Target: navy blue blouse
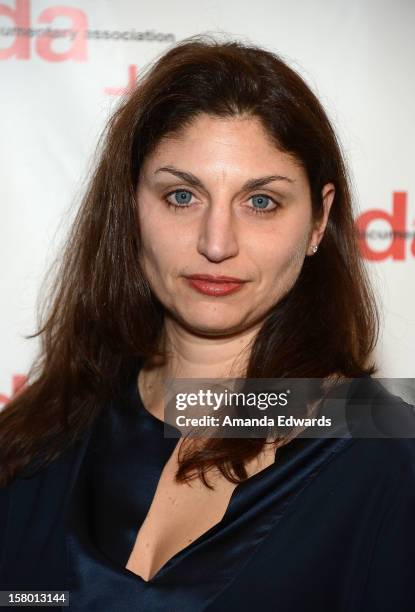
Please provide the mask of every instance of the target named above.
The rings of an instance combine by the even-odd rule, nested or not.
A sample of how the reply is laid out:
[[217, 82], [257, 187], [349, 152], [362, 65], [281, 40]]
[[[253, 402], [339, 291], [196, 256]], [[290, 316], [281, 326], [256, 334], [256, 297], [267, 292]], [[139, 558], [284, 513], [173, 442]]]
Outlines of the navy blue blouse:
[[[415, 439], [297, 438], [276, 452], [275, 463], [236, 486], [223, 519], [171, 558], [148, 582], [125, 568], [139, 529], [150, 507], [163, 468], [177, 443], [177, 438], [164, 438], [164, 424], [145, 409], [137, 390], [137, 371], [120, 401], [109, 405], [83, 439], [57, 460], [31, 477], [18, 478], [0, 493], [2, 560], [0, 568], [1, 589], [70, 590], [70, 612], [208, 612], [266, 610], [286, 612], [396, 612], [413, 612], [415, 605]], [[368, 376], [351, 384], [348, 401], [365, 398], [369, 404], [380, 394], [408, 411], [408, 418], [414, 418], [412, 409]]]

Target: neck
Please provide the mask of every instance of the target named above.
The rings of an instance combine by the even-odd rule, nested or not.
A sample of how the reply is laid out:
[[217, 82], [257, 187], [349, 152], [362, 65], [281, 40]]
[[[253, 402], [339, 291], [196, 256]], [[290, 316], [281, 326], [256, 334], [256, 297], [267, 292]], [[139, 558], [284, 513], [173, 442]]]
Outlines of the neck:
[[165, 316], [161, 345], [164, 347], [166, 356], [165, 363], [158, 365], [145, 365], [140, 375], [143, 394], [150, 393], [155, 403], [158, 401], [155, 396], [155, 389], [163, 389], [163, 382], [168, 378], [244, 378], [248, 363], [252, 344], [260, 328], [260, 324], [232, 335], [224, 336], [205, 336], [192, 333], [172, 319]]
[[166, 363], [164, 367], [164, 372], [168, 377], [199, 378], [233, 377], [244, 376], [248, 362], [251, 346], [259, 330], [259, 325], [235, 334], [226, 336], [205, 336], [193, 334], [170, 318], [166, 318], [164, 328], [164, 339], [166, 350]]
[[164, 406], [164, 383], [166, 379], [183, 378], [244, 378], [248, 363], [252, 344], [260, 328], [260, 324], [232, 335], [224, 336], [206, 336], [194, 334], [166, 315], [164, 321], [164, 326], [161, 341], [166, 357], [165, 362], [161, 364], [145, 365], [140, 372], [138, 382], [141, 398], [148, 411], [163, 420]]

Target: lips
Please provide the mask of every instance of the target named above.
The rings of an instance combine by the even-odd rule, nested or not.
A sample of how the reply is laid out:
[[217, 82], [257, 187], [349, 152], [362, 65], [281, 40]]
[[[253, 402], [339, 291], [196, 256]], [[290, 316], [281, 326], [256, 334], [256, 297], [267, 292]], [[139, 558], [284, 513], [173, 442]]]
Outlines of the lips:
[[194, 274], [186, 277], [190, 279], [203, 280], [211, 282], [236, 282], [238, 283], [247, 282], [242, 279], [234, 277], [219, 275], [198, 274]]
[[220, 275], [194, 274], [196, 275], [186, 276], [187, 281], [191, 287], [200, 293], [216, 297], [224, 296], [237, 291], [241, 289], [246, 281], [238, 278]]

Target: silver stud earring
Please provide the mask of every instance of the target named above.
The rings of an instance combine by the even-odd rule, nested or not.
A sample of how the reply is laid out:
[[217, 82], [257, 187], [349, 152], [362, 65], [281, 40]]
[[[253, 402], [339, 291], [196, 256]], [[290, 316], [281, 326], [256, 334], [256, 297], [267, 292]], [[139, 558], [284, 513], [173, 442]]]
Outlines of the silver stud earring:
[[313, 253], [316, 253], [318, 249], [318, 245], [314, 245], [312, 248]]

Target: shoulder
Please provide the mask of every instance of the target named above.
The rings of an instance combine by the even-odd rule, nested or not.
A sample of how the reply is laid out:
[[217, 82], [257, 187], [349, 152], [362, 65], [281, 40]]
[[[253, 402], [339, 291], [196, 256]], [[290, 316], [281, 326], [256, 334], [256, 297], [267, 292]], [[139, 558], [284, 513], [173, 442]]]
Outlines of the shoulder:
[[393, 491], [396, 487], [411, 487], [415, 492], [415, 438], [357, 438], [352, 440], [345, 452], [339, 455], [338, 460], [342, 465], [345, 476], [347, 471], [352, 475], [355, 484], [360, 482], [364, 486], [370, 487], [373, 491], [378, 487], [385, 487]]
[[280, 456], [297, 472], [310, 464], [318, 478], [314, 478], [313, 490], [340, 495], [346, 504], [350, 502], [357, 508], [362, 504], [367, 504], [387, 506], [396, 498], [399, 487], [415, 491], [415, 408], [400, 397], [391, 393], [376, 379], [364, 377], [360, 379], [353, 379], [351, 384], [345, 386], [334, 398], [335, 402], [328, 402], [324, 415], [338, 418], [339, 427], [324, 433], [323, 437], [299, 437], [291, 441]]
[[[57, 560], [63, 558], [63, 525], [67, 504], [81, 464], [89, 436], [86, 434], [50, 463], [42, 466], [39, 459], [32, 461], [25, 471], [13, 479], [6, 487], [0, 488], [0, 549], [2, 553], [0, 560], [0, 584], [28, 585], [37, 571], [45, 571], [52, 584], [52, 576], [55, 570], [59, 581], [61, 566]], [[37, 559], [42, 559], [43, 566], [35, 563]]]
[[398, 395], [393, 394], [382, 384], [381, 380], [367, 376], [360, 379], [354, 379], [350, 387], [345, 406], [346, 433], [349, 438], [340, 446], [341, 450], [333, 459], [331, 471], [342, 480], [344, 486], [351, 491], [359, 492], [363, 500], [373, 499], [385, 507], [396, 502], [397, 497], [406, 496], [409, 503], [414, 503], [415, 481], [415, 407], [407, 402]]
[[354, 439], [354, 453], [363, 452], [367, 461], [371, 460], [382, 468], [396, 474], [404, 471], [408, 477], [414, 477], [415, 463], [415, 406], [405, 401], [402, 397], [391, 392], [383, 385], [383, 380], [366, 376], [354, 381], [346, 403], [346, 417], [350, 435]]

